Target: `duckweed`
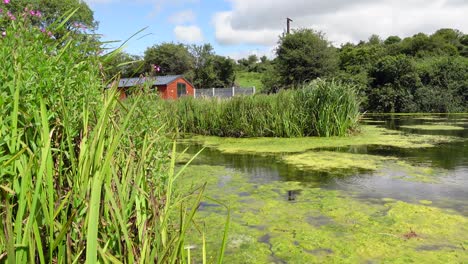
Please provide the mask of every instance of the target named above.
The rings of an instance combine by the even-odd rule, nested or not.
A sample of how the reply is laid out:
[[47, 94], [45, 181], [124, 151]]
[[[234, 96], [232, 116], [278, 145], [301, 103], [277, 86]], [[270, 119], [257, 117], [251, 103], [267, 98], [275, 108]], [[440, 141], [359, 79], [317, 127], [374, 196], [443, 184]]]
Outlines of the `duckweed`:
[[195, 136], [186, 140], [190, 142], [197, 142], [207, 146], [215, 147], [223, 152], [230, 153], [256, 153], [260, 154], [304, 152], [308, 150], [327, 148], [334, 148], [350, 146], [371, 145], [378, 145], [402, 148], [418, 148], [433, 147], [438, 144], [462, 140], [462, 139], [448, 136], [432, 135], [423, 135], [409, 134], [398, 131], [392, 130], [370, 125], [361, 126], [361, 132], [355, 135], [346, 137], [340, 137], [320, 138], [316, 137], [296, 138], [227, 138], [213, 137]]
[[413, 125], [401, 126], [401, 128], [409, 129], [426, 130], [464, 130], [464, 128], [459, 126], [450, 125], [444, 124], [446, 125], [438, 124], [432, 124], [430, 125]]
[[[190, 166], [189, 170], [180, 178], [180, 186], [196, 186], [208, 181], [206, 192], [207, 196], [214, 197], [230, 206], [232, 214], [225, 263], [409, 263], [461, 263], [468, 258], [468, 219], [461, 215], [431, 206], [425, 201], [420, 204], [411, 204], [389, 198], [383, 199], [382, 203], [371, 203], [354, 198], [343, 192], [312, 188], [308, 188], [297, 182], [276, 182], [260, 185], [248, 182], [244, 174], [218, 166]], [[208, 256], [215, 256], [225, 221], [226, 212], [216, 207], [205, 207], [200, 209], [196, 220], [198, 225], [207, 238]], [[186, 243], [201, 245], [200, 231], [192, 230]], [[295, 190], [296, 195], [293, 200], [288, 199], [289, 190]], [[201, 258], [201, 250], [195, 253], [195, 258]], [[249, 196], [240, 195], [248, 192]]]
[[354, 170], [376, 170], [381, 167], [384, 161], [391, 160], [395, 160], [396, 158], [376, 156], [372, 155], [359, 154], [325, 151], [320, 151], [316, 152], [308, 152], [300, 154], [287, 155], [283, 157], [283, 161], [301, 168], [310, 169], [320, 171]]

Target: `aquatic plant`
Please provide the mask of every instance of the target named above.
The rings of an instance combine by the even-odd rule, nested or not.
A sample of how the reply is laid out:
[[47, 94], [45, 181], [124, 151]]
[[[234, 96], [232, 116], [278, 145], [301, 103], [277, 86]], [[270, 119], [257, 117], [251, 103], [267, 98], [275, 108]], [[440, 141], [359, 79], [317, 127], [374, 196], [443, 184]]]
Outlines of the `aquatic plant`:
[[165, 117], [170, 127], [181, 133], [191, 133], [203, 135], [212, 135], [226, 137], [288, 137], [321, 136], [325, 137], [336, 136], [345, 136], [357, 128], [359, 117], [359, 102], [353, 86], [334, 81], [316, 80], [296, 90], [288, 90], [272, 95], [261, 95], [237, 97], [230, 99], [181, 98], [176, 101], [165, 102]]

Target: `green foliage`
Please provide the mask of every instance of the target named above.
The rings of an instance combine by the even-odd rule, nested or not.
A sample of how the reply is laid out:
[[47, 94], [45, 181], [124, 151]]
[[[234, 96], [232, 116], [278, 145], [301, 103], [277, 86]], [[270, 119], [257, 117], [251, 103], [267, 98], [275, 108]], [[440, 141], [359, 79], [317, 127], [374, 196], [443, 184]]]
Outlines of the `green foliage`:
[[165, 109], [165, 118], [170, 127], [175, 128], [180, 132], [207, 135], [238, 137], [289, 137], [312, 136], [343, 136], [356, 128], [359, 116], [359, 104], [354, 87], [333, 81], [329, 82], [318, 80], [306, 85], [301, 89], [285, 91], [272, 95], [259, 95], [247, 97], [236, 97], [228, 100], [216, 99], [201, 99], [185, 98], [175, 101], [166, 102]]
[[[8, 8], [14, 15], [18, 16], [26, 10], [36, 11], [40, 11], [40, 19], [32, 19], [33, 25], [45, 28], [51, 25], [63, 22], [65, 23], [64, 27], [55, 30], [53, 33], [56, 38], [60, 38], [68, 32], [75, 32], [82, 33], [83, 30], [92, 30], [97, 29], [98, 23], [94, 18], [94, 14], [85, 1], [75, 0], [13, 0], [8, 4]], [[67, 13], [76, 10], [71, 17], [67, 18]]]
[[402, 40], [396, 36], [390, 36], [382, 43], [378, 43], [376, 35], [367, 42], [362, 42], [358, 45], [346, 44], [340, 48], [340, 66], [341, 72], [337, 78], [346, 82], [359, 84], [367, 88], [360, 92], [363, 99], [363, 109], [367, 111], [382, 112], [462, 112], [468, 109], [466, 102], [467, 97], [466, 74], [468, 66], [464, 57], [467, 47], [466, 35], [456, 29], [441, 29], [430, 35], [421, 33]]
[[24, 19], [6, 22], [6, 36], [0, 38], [0, 80], [0, 263], [173, 263], [186, 261], [185, 237], [203, 193], [202, 188], [185, 197], [174, 190], [174, 183], [180, 173], [174, 171], [175, 161], [175, 145], [171, 153], [172, 158], [169, 164], [170, 146], [157, 113], [161, 112], [151, 97], [132, 98], [125, 103], [118, 102], [114, 88], [104, 92], [105, 83], [101, 79], [100, 58], [89, 51], [89, 44], [70, 36], [59, 39], [52, 39]]
[[235, 76], [234, 71], [234, 66], [235, 62], [231, 59], [220, 56], [215, 54], [213, 48], [210, 44], [206, 44], [199, 46], [195, 45], [191, 46], [191, 52], [195, 62], [195, 66], [193, 70], [193, 84], [198, 88], [230, 87], [233, 85]]
[[152, 66], [156, 65], [160, 66], [161, 71], [156, 74], [165, 75], [175, 75], [184, 74], [188, 72], [193, 69], [194, 65], [194, 61], [186, 45], [181, 44], [167, 43], [163, 43], [159, 45], [155, 45], [149, 48], [145, 52], [144, 57], [146, 69], [149, 72], [155, 73], [155, 72]]
[[418, 64], [418, 70], [423, 86], [415, 92], [415, 99], [420, 108], [419, 111], [430, 112], [462, 112], [468, 110], [468, 59], [461, 57], [455, 58], [438, 57], [426, 59]]
[[283, 86], [299, 85], [307, 81], [311, 81], [317, 78], [329, 76], [335, 74], [338, 69], [338, 55], [335, 48], [326, 40], [323, 33], [314, 31], [310, 29], [300, 29], [291, 34], [286, 35], [280, 38], [277, 50], [277, 70], [282, 80]]

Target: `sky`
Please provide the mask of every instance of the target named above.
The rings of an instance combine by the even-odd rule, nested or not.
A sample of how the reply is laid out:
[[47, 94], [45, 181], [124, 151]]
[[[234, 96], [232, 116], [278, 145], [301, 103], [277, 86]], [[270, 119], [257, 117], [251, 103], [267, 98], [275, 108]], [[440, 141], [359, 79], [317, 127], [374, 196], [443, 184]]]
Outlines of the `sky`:
[[[129, 53], [142, 56], [146, 48], [165, 42], [192, 44], [212, 43], [216, 53], [236, 59], [242, 58], [252, 54], [274, 57], [274, 51], [279, 37], [285, 30], [287, 17], [293, 19], [292, 28], [311, 28], [325, 33], [327, 39], [337, 46], [349, 42], [357, 43], [361, 40], [366, 40], [373, 34], [377, 34], [383, 39], [392, 35], [407, 37], [420, 32], [431, 34], [439, 28], [454, 28], [468, 34], [468, 0], [85, 0], [94, 12], [95, 19], [100, 22], [98, 31], [104, 41], [124, 41], [144, 28], [145, 30], [129, 40], [124, 49]], [[118, 46], [118, 42], [106, 44], [110, 47]]]

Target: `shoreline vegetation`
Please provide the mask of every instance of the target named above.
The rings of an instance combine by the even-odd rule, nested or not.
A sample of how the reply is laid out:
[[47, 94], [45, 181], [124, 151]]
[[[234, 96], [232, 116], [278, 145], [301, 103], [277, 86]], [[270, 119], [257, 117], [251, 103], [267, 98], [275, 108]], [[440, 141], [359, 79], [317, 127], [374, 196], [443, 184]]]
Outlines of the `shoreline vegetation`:
[[[118, 101], [117, 89], [103, 89], [108, 86], [102, 79], [101, 64], [108, 56], [100, 56], [99, 44], [82, 32], [70, 32], [55, 36], [51, 33], [63, 32], [67, 19], [77, 10], [65, 14], [63, 20], [48, 26], [45, 31], [34, 23], [38, 12], [26, 10], [13, 19], [0, 15], [0, 27], [6, 33], [0, 37], [0, 75], [2, 79], [0, 94], [0, 263], [165, 263], [190, 262], [190, 253], [185, 238], [203, 194], [203, 185], [184, 194], [174, 188], [174, 183], [182, 171], [175, 171], [176, 148], [171, 143], [154, 103], [160, 99], [154, 93], [137, 96], [125, 102]], [[222, 263], [224, 246], [220, 246], [218, 260]]]
[[230, 99], [196, 99], [188, 97], [173, 101], [164, 102], [164, 114], [163, 118], [176, 133], [183, 134], [187, 133], [225, 137], [293, 137], [316, 136], [320, 137], [345, 136], [357, 130], [360, 117], [359, 106], [359, 101], [357, 97], [357, 88], [351, 85], [335, 81], [315, 80], [295, 90], [282, 91], [277, 94], [237, 97]]

